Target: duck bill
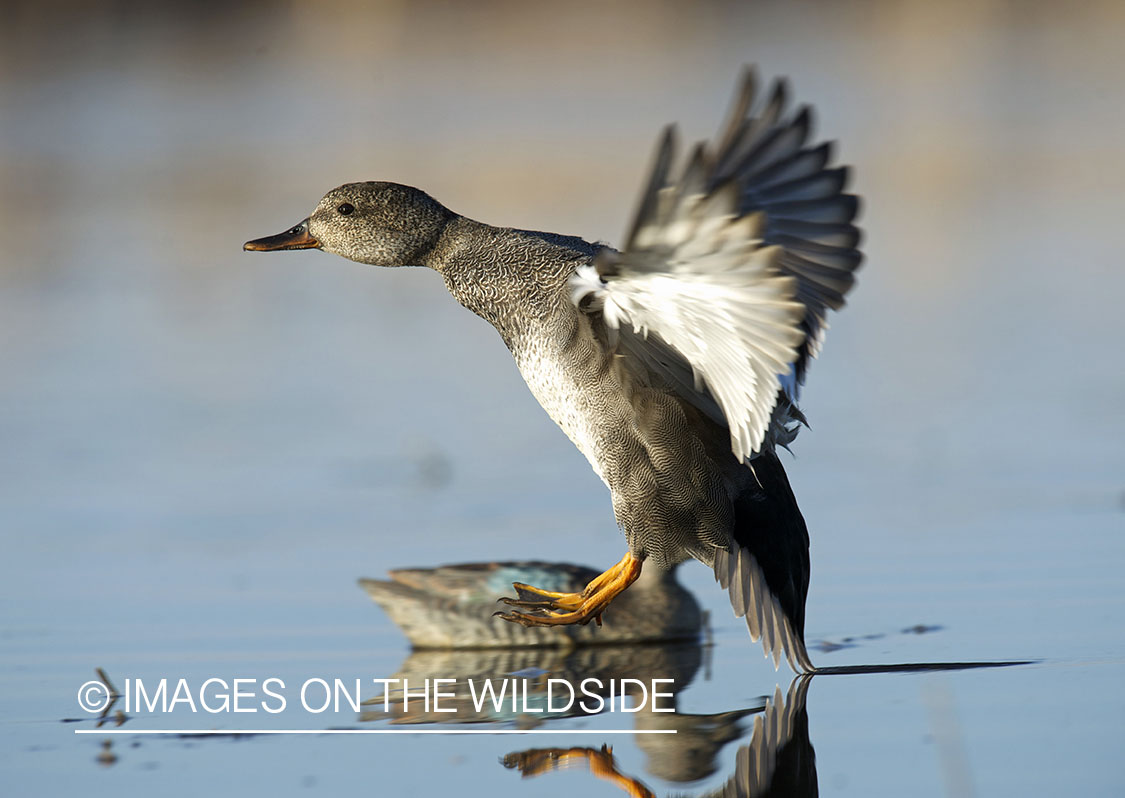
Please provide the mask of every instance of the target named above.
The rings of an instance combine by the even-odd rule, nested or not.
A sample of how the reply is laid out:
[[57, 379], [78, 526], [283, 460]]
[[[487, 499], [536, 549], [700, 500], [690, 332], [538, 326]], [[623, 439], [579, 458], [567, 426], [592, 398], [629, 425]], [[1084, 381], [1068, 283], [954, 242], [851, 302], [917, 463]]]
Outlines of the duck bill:
[[301, 223], [282, 233], [249, 241], [244, 244], [244, 251], [273, 251], [317, 248], [321, 246], [320, 242], [308, 232], [309, 219], [305, 219]]

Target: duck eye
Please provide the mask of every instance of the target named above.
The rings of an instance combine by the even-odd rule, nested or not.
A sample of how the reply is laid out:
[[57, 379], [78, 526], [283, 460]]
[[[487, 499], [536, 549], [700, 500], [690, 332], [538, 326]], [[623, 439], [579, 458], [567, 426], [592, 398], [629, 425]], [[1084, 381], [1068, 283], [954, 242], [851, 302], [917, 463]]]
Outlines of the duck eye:
[[353, 205], [345, 202], [337, 207], [337, 211], [342, 215], [349, 215], [354, 212], [355, 209]]

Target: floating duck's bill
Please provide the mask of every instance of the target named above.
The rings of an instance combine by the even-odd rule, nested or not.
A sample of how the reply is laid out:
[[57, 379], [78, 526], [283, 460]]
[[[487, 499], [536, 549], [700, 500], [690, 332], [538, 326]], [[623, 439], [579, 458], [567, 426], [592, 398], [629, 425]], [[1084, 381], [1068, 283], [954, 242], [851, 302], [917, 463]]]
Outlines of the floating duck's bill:
[[251, 251], [271, 251], [316, 248], [321, 246], [320, 242], [310, 234], [308, 228], [309, 220], [307, 219], [292, 228], [282, 233], [249, 241], [244, 244], [244, 250]]

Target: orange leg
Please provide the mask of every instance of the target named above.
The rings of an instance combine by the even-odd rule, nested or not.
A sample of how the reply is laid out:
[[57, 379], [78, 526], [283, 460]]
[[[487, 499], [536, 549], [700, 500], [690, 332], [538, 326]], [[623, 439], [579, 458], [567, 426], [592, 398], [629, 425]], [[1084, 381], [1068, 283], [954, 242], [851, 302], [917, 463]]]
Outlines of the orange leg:
[[639, 577], [643, 562], [627, 552], [621, 561], [591, 581], [581, 593], [560, 593], [542, 590], [522, 583], [513, 583], [520, 599], [504, 597], [498, 600], [519, 610], [508, 612], [496, 612], [502, 619], [528, 626], [540, 626], [585, 624], [595, 619], [600, 625], [602, 613], [610, 603]]

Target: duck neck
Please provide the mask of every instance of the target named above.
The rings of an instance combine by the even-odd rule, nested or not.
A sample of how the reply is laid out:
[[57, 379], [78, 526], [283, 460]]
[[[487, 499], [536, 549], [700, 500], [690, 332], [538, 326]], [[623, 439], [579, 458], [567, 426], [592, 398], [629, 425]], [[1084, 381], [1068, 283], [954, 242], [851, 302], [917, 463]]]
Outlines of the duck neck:
[[458, 262], [463, 259], [467, 251], [471, 250], [471, 244], [487, 226], [452, 212], [431, 248], [421, 254], [420, 265], [430, 268], [444, 276], [449, 269], [455, 269]]
[[493, 227], [455, 214], [445, 225], [432, 248], [423, 257], [421, 263], [441, 274], [451, 295], [461, 304], [493, 325], [509, 346], [530, 330], [540, 328], [543, 322], [559, 311], [559, 306], [567, 298], [566, 281], [578, 262], [588, 260], [593, 250], [592, 245], [577, 239], [535, 232]]

